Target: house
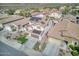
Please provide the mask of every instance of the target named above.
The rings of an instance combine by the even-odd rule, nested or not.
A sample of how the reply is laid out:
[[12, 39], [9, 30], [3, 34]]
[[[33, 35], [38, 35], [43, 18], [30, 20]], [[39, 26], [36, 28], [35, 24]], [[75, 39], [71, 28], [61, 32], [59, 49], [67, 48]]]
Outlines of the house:
[[[4, 27], [4, 29], [7, 33], [8, 31], [12, 32], [12, 26], [15, 30], [16, 27], [16, 31], [21, 31], [19, 30], [23, 31], [23, 29], [22, 29], [24, 25], [28, 23], [28, 19], [24, 18], [25, 17], [14, 15], [10, 15], [12, 16], [7, 16], [7, 18], [4, 18], [0, 20], [0, 22]], [[25, 29], [24, 30], [25, 32]]]
[[[27, 48], [33, 48], [37, 42], [39, 42], [44, 41], [41, 39], [45, 37], [43, 36], [46, 36], [48, 31], [51, 29], [52, 25], [52, 21], [50, 19], [46, 20], [45, 16], [46, 18], [46, 16], [42, 14], [37, 14], [39, 15], [35, 15], [29, 18], [25, 18], [21, 16], [14, 15], [7, 17], [9, 18], [3, 19], [0, 21], [5, 27], [6, 29], [8, 26], [8, 29], [11, 33], [11, 39], [14, 39], [21, 34], [24, 35], [24, 34], [28, 37], [28, 41], [27, 41], [26, 45], [24, 45], [26, 48], [27, 44], [30, 44], [31, 46]], [[17, 32], [11, 32], [10, 26], [13, 26], [11, 25], [17, 25], [15, 26], [19, 29], [18, 30]], [[28, 35], [26, 35], [27, 32]], [[14, 35], [17, 34], [19, 35]], [[32, 43], [30, 42], [33, 41]], [[6, 34], [5, 36], [7, 36]], [[39, 18], [40, 18], [40, 19], [39, 20]], [[37, 20], [38, 20], [38, 21], [37, 22]], [[20, 31], [20, 32], [19, 33], [19, 31]]]
[[0, 23], [5, 24], [3, 25], [15, 22], [19, 20], [22, 20], [24, 18], [22, 16], [12, 15], [11, 16], [7, 16], [7, 18], [2, 18], [4, 19], [0, 20]]
[[28, 26], [31, 26], [32, 30], [31, 34], [30, 35], [31, 39], [34, 38], [32, 39], [37, 39], [39, 42], [41, 40], [51, 27], [52, 25], [52, 21], [48, 19], [49, 20], [46, 20], [46, 16], [42, 14], [37, 14], [33, 16], [30, 18], [30, 21]]
[[48, 34], [48, 36], [53, 38], [58, 39], [65, 41], [66, 41], [70, 44], [71, 43], [75, 44], [75, 43], [79, 44], [79, 26], [78, 25], [73, 23], [68, 20], [64, 20], [58, 23], [53, 27], [52, 28]]
[[[60, 45], [60, 49], [64, 49], [62, 50], [67, 51], [68, 50], [67, 46], [71, 44], [76, 45], [78, 45], [79, 43], [79, 26], [77, 24], [73, 23], [68, 20], [63, 20], [58, 23], [53, 27], [52, 28], [48, 33], [48, 38], [53, 38], [51, 39], [53, 40], [54, 39], [59, 40], [63, 43]], [[48, 40], [49, 40], [50, 39], [48, 39]]]
[[49, 17], [60, 18], [62, 16], [62, 12], [61, 12], [57, 9], [52, 9], [50, 12], [50, 13]]
[[50, 15], [48, 15], [51, 20], [53, 20], [54, 23], [59, 23], [57, 22], [61, 21], [62, 17], [61, 19], [62, 15], [62, 11], [61, 13], [58, 9], [52, 9], [49, 14]]
[[76, 23], [76, 19], [75, 16], [74, 16], [70, 14], [66, 15], [64, 15], [63, 20], [66, 19], [68, 19], [70, 22], [75, 23]]
[[43, 13], [39, 12], [35, 12], [34, 14], [33, 12], [31, 19], [35, 19], [36, 17], [37, 21], [39, 19], [46, 19], [46, 17]]

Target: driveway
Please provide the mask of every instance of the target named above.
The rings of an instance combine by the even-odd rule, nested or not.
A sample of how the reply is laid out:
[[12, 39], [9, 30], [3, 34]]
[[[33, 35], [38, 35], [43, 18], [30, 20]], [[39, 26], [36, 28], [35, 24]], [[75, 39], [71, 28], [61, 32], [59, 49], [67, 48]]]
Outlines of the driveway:
[[43, 55], [48, 56], [57, 56], [58, 55], [61, 42], [55, 39], [50, 39], [48, 42], [48, 43], [44, 51], [43, 50]]

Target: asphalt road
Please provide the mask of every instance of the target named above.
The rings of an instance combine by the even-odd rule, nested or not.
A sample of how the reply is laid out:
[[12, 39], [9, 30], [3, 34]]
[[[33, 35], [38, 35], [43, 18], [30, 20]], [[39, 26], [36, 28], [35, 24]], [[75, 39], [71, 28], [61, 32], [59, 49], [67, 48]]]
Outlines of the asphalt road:
[[0, 56], [26, 56], [26, 54], [13, 48], [1, 42], [0, 43]]

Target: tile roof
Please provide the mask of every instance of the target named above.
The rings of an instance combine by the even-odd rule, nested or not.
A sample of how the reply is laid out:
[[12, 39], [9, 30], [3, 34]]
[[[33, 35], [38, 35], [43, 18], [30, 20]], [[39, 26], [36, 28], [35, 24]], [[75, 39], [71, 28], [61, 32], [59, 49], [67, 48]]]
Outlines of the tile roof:
[[62, 30], [63, 32], [63, 36], [68, 37], [74, 38], [78, 40], [79, 40], [79, 26], [78, 25], [73, 23], [68, 20], [64, 20], [58, 23], [53, 27], [52, 28], [48, 34], [49, 37], [51, 37], [63, 40], [65, 39], [62, 37]]
[[16, 21], [24, 18], [22, 16], [12, 15], [13, 16], [8, 16], [7, 18], [0, 20], [0, 23], [5, 24]]

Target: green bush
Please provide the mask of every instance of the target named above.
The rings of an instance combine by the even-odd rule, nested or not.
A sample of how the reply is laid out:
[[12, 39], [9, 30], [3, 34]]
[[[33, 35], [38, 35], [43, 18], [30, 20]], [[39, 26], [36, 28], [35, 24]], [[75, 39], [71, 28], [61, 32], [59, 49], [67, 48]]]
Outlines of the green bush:
[[72, 52], [71, 50], [71, 54], [74, 56], [78, 56], [79, 55], [77, 50], [73, 50]]
[[9, 15], [14, 15], [15, 10], [13, 9], [7, 9], [6, 8], [5, 13]]
[[73, 45], [69, 45], [69, 47], [73, 50], [74, 50], [74, 46]]
[[79, 46], [75, 46], [75, 50], [77, 50], [79, 54], [79, 47]]
[[74, 56], [78, 56], [79, 54], [79, 46], [74, 45], [70, 45], [68, 46], [72, 49], [71, 54]]
[[21, 13], [16, 13], [16, 15], [18, 15], [26, 17], [30, 17], [31, 15], [30, 10], [24, 9], [19, 12]]
[[71, 9], [71, 7], [69, 6], [65, 6], [63, 12], [61, 13], [66, 14], [68, 14]]
[[26, 36], [20, 36], [18, 39], [19, 43], [24, 44], [28, 39], [27, 40]]

